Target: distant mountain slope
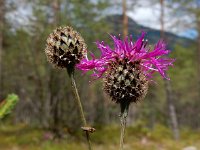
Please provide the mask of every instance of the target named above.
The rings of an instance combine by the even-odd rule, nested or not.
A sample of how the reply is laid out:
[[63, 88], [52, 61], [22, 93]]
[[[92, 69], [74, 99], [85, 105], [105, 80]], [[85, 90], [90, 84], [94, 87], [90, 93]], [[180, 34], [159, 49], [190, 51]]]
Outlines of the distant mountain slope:
[[[135, 21], [130, 18], [128, 18], [128, 22], [129, 34], [132, 34], [134, 38], [138, 37], [140, 35], [141, 31], [143, 31], [147, 32], [147, 36], [146, 37], [149, 41], [150, 43], [154, 43], [158, 41], [160, 38], [160, 30], [153, 29], [148, 27], [146, 27], [142, 25], [137, 24]], [[177, 44], [184, 46], [188, 46], [193, 43], [194, 43], [194, 41], [190, 39], [178, 36], [174, 34], [169, 32], [165, 32], [166, 39], [166, 43], [171, 47], [172, 47]], [[122, 33], [122, 15], [111, 15], [113, 16], [108, 16], [106, 19], [113, 28], [114, 29], [114, 33], [113, 34], [117, 35], [121, 33]]]

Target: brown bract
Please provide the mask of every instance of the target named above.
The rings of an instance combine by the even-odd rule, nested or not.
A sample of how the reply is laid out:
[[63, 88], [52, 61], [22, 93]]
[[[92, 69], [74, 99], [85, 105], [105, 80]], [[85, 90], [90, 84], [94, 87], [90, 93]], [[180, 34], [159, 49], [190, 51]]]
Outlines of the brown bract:
[[104, 79], [104, 89], [107, 94], [112, 98], [112, 100], [118, 103], [122, 103], [124, 102], [128, 103], [132, 102], [136, 102], [144, 98], [146, 95], [148, 88], [148, 82], [145, 75], [142, 72], [140, 68], [140, 62], [137, 61], [133, 62], [127, 60], [129, 59], [120, 59], [116, 58], [116, 61], [111, 61], [106, 72]]
[[74, 67], [86, 54], [87, 53], [86, 48], [87, 47], [84, 41], [84, 40], [79, 33], [72, 28], [67, 26], [68, 27], [60, 27], [54, 30], [53, 33], [51, 33], [47, 39], [47, 42], [45, 51], [48, 61], [58, 68], [63, 68]]

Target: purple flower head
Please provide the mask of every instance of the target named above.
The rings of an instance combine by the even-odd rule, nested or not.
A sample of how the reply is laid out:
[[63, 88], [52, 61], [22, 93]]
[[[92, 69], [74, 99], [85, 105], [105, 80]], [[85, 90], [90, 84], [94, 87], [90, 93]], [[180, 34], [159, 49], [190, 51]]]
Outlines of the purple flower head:
[[129, 62], [140, 62], [140, 66], [142, 71], [147, 78], [148, 79], [152, 78], [152, 74], [156, 72], [160, 72], [161, 76], [169, 80], [170, 80], [166, 75], [165, 71], [167, 71], [169, 66], [173, 66], [174, 59], [163, 57], [161, 57], [170, 53], [170, 50], [167, 50], [164, 41], [159, 41], [154, 47], [152, 51], [148, 46], [147, 48], [147, 42], [144, 38], [146, 33], [142, 31], [142, 33], [138, 40], [134, 43], [132, 40], [132, 36], [124, 38], [126, 39], [124, 40], [118, 39], [117, 37], [113, 36], [111, 36], [114, 42], [114, 49], [111, 48], [102, 41], [103, 42], [96, 42], [97, 46], [101, 52], [101, 54], [100, 58], [94, 58], [96, 57], [92, 54], [91, 53], [92, 59], [90, 60], [86, 59], [88, 58], [82, 59], [82, 61], [76, 67], [84, 72], [90, 71], [88, 70], [93, 70], [94, 72], [92, 75], [98, 78], [102, 77], [108, 68], [108, 66], [112, 61], [116, 61], [116, 58], [121, 59], [128, 59]]
[[168, 67], [173, 65], [174, 59], [163, 57], [162, 56], [169, 54], [170, 50], [167, 50], [165, 45], [163, 41], [159, 41], [152, 50], [147, 45], [147, 41], [144, 40], [145, 34], [143, 31], [141, 35], [136, 42], [133, 43], [132, 36], [124, 38], [126, 40], [121, 40], [114, 36], [111, 36], [114, 42], [114, 49], [111, 48], [103, 42], [96, 42], [97, 46], [100, 50], [101, 54], [100, 58], [96, 58], [92, 53], [91, 55], [92, 59], [90, 61], [86, 58], [82, 59], [76, 67], [84, 72], [84, 73], [90, 70], [94, 70], [92, 75], [97, 79], [102, 77], [104, 80], [104, 89], [111, 98], [118, 103], [128, 102], [128, 103], [132, 102], [136, 102], [144, 98], [147, 92], [148, 86], [148, 82], [152, 77], [153, 73], [159, 72], [163, 78], [170, 79], [166, 76], [166, 72]]

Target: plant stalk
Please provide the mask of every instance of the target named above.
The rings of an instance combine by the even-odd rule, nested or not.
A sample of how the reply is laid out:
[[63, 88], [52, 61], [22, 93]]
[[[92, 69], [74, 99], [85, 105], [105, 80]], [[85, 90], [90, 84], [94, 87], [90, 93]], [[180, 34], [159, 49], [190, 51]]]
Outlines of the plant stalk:
[[121, 126], [120, 141], [120, 149], [118, 150], [123, 150], [124, 142], [125, 132], [127, 120], [126, 121], [128, 114], [129, 103], [123, 104], [125, 103], [121, 104], [121, 109], [120, 120]]
[[[77, 86], [76, 88], [76, 83], [74, 77], [74, 72], [73, 72], [69, 75], [70, 77], [71, 83], [73, 92], [75, 97], [75, 100], [77, 104], [81, 119], [83, 126], [86, 127], [87, 125], [86, 119], [84, 113], [80, 98], [80, 97], [78, 93]], [[88, 145], [88, 150], [92, 150], [91, 145], [90, 137], [89, 132], [90, 131], [85, 131], [86, 135], [86, 137]]]

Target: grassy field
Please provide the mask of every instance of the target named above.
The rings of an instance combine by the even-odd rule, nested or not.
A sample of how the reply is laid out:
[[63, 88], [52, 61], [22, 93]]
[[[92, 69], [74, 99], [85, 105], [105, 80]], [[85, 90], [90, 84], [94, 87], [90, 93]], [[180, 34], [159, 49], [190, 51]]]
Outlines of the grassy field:
[[[30, 128], [24, 125], [11, 126], [5, 125], [0, 125], [0, 150], [87, 150], [87, 146], [84, 144], [85, 140], [80, 132], [75, 136], [66, 135], [63, 139], [59, 140], [52, 140], [52, 135], [50, 132], [39, 129]], [[178, 141], [173, 140], [170, 130], [162, 126], [157, 125], [154, 130], [150, 130], [141, 126], [128, 127], [127, 130], [125, 140], [125, 145], [124, 150], [181, 150], [185, 147], [192, 146], [196, 147], [199, 150], [200, 148], [200, 131], [193, 131], [186, 129], [181, 129], [181, 139]], [[91, 139], [92, 137], [93, 150], [118, 150], [119, 132], [119, 126], [108, 126], [104, 128], [98, 129], [97, 128], [97, 132], [93, 133]]]

